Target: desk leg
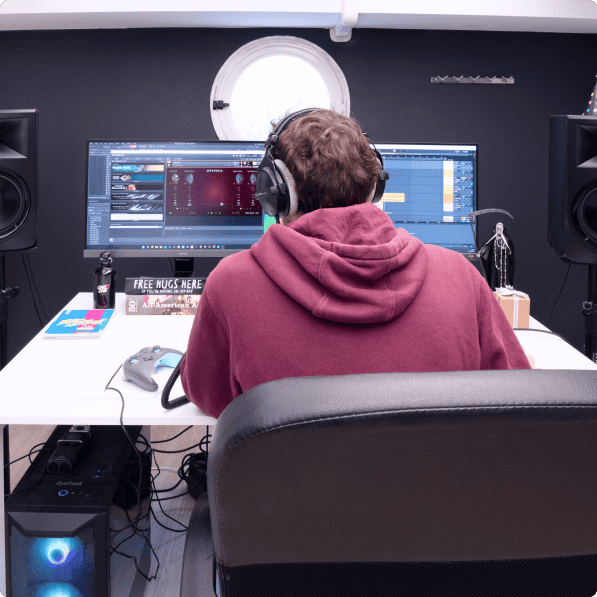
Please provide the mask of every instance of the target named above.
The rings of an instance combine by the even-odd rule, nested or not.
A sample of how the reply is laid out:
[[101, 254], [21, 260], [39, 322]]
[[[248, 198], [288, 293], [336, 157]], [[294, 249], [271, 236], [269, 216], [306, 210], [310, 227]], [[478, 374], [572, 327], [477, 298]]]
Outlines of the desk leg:
[[3, 466], [3, 475], [0, 476], [0, 568], [0, 594], [6, 595], [6, 565], [5, 526], [4, 497], [5, 491], [10, 491], [10, 477], [9, 468], [3, 465], [9, 462], [8, 435], [8, 425], [1, 425], [3, 438], [0, 444], [0, 461]]

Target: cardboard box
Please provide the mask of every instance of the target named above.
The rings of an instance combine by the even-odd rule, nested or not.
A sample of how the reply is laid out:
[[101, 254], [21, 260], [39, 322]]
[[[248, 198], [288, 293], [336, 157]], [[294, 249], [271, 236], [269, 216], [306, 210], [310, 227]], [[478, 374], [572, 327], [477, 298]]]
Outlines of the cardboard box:
[[511, 289], [503, 288], [496, 288], [493, 294], [495, 295], [507, 318], [510, 324], [514, 328], [529, 328], [530, 308], [530, 299], [528, 295], [522, 292]]

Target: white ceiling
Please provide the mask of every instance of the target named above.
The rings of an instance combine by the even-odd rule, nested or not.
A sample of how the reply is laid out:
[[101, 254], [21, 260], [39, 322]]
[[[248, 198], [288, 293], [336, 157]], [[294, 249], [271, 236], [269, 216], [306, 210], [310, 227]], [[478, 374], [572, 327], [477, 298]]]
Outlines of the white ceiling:
[[289, 27], [334, 28], [341, 35], [352, 26], [358, 28], [477, 30], [588, 33], [597, 33], [597, 0], [416, 0], [294, 0], [199, 0], [87, 0], [0, 0], [0, 30], [87, 29], [110, 28], [199, 27]]

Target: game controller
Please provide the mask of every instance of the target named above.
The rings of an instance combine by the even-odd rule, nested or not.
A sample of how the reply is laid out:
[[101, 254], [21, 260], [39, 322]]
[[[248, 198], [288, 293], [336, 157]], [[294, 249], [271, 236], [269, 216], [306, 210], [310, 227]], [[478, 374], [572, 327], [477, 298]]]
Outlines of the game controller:
[[158, 366], [166, 366], [174, 368], [182, 358], [183, 353], [174, 349], [164, 348], [157, 346], [145, 347], [127, 359], [123, 364], [123, 371], [125, 380], [134, 382], [144, 389], [150, 391], [154, 391], [158, 390], [158, 385], [152, 378]]

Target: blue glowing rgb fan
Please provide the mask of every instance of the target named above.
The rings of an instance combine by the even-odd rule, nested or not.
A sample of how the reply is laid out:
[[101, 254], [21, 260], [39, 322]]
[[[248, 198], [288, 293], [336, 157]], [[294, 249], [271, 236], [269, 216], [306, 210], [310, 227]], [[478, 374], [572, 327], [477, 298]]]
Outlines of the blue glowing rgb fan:
[[36, 595], [36, 597], [81, 597], [81, 593], [74, 587], [65, 583], [50, 583], [43, 586]]
[[57, 566], [61, 566], [67, 564], [77, 556], [77, 551], [81, 549], [81, 541], [77, 538], [52, 538], [48, 539], [38, 539], [34, 545], [34, 549], [38, 552], [37, 556], [43, 559], [45, 556], [46, 561], [52, 565]]
[[13, 584], [13, 596], [18, 597], [86, 597], [94, 594], [95, 585], [93, 536], [90, 528], [81, 529], [75, 537], [44, 537], [23, 535], [18, 529], [13, 528], [11, 542], [12, 557], [11, 573]]

